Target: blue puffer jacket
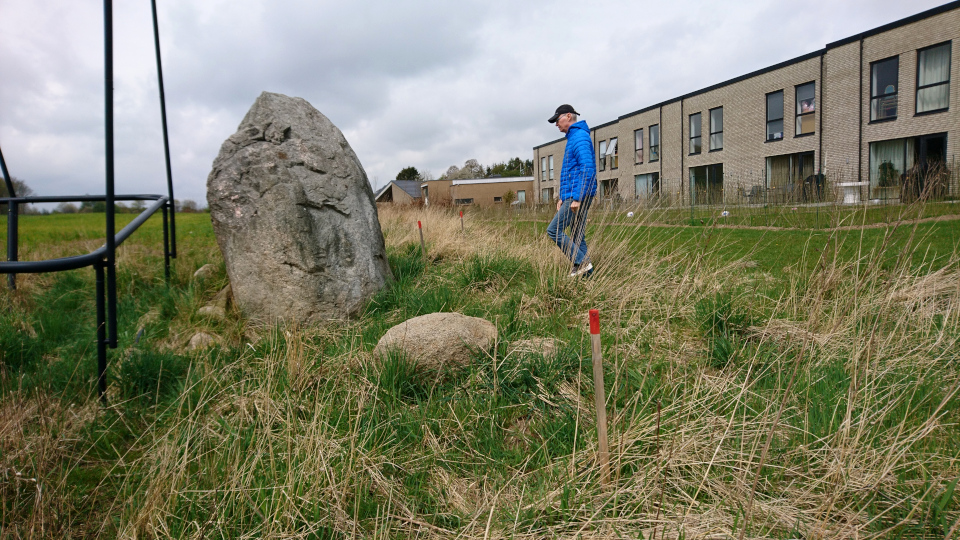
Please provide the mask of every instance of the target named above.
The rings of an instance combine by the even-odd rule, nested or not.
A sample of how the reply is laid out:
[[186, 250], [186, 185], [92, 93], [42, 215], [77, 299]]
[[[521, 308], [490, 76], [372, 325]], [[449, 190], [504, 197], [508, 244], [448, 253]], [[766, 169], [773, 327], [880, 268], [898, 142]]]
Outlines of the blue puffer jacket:
[[588, 197], [593, 197], [597, 192], [596, 171], [596, 160], [589, 128], [585, 121], [578, 121], [570, 127], [566, 135], [567, 140], [560, 178], [560, 187], [559, 198], [563, 200], [572, 199], [581, 201]]

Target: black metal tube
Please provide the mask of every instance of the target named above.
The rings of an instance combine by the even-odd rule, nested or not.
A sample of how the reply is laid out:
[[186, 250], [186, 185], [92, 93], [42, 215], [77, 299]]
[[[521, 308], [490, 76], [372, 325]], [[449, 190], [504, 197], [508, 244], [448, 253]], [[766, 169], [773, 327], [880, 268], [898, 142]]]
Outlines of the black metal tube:
[[169, 249], [168, 238], [167, 206], [165, 204], [162, 209], [163, 233], [164, 268], [165, 278], [165, 283], [169, 285], [170, 273], [170, 258], [171, 254]]
[[111, 348], [115, 348], [117, 332], [116, 325], [116, 266], [115, 223], [115, 199], [114, 186], [115, 182], [114, 155], [114, 126], [113, 115], [114, 111], [113, 90], [113, 37], [112, 0], [104, 0], [104, 53], [105, 75], [105, 134], [106, 192], [105, 196], [106, 210], [106, 252], [108, 328]]
[[[21, 203], [40, 203], [63, 202], [83, 202], [88, 201], [92, 202], [105, 201], [106, 197], [102, 195], [84, 195], [82, 196], [48, 196], [10, 197], [4, 197], [0, 198], [0, 203], [4, 203], [10, 200]], [[114, 201], [134, 201], [138, 200], [151, 201], [166, 199], [166, 195], [133, 194], [135, 195], [115, 195]]]
[[94, 265], [96, 277], [96, 322], [97, 326], [96, 331], [98, 363], [97, 365], [98, 383], [98, 391], [101, 402], [106, 403], [106, 371], [107, 351], [106, 328], [104, 300], [104, 276], [103, 261], [99, 261]]
[[2, 150], [0, 150], [0, 172], [2, 172], [3, 177], [8, 193], [8, 197], [17, 197], [12, 183], [12, 179], [9, 174], [5, 161], [3, 157]]
[[[174, 192], [173, 187], [171, 163], [169, 147], [167, 120], [165, 105], [165, 95], [163, 79], [156, 0], [151, 0], [157, 70], [158, 76], [159, 91], [164, 148], [168, 192], [171, 208], [173, 211]], [[176, 259], [175, 210], [170, 213], [170, 243], [169, 256]], [[167, 248], [166, 244], [164, 248], [166, 257]]]
[[[39, 261], [0, 262], [0, 273], [37, 273], [77, 269], [93, 265], [96, 261], [106, 259], [106, 245], [105, 245], [90, 253], [82, 255]], [[161, 196], [155, 203], [142, 212], [116, 235], [116, 245], [120, 245], [128, 238], [152, 215], [167, 204], [167, 199]]]
[[[7, 225], [7, 257], [8, 261], [13, 262], [18, 261], [18, 208], [19, 204], [13, 201], [7, 203], [8, 214]], [[16, 274], [11, 272], [8, 276], [8, 286], [10, 290], [16, 290]]]
[[[6, 201], [8, 213], [7, 228], [7, 237], [8, 241], [7, 250], [7, 261], [16, 261], [18, 258], [17, 222], [18, 204], [14, 201]], [[0, 167], [7, 190], [9, 199], [17, 196], [1, 150], [0, 152]], [[8, 276], [8, 285], [11, 290], [16, 289], [16, 275], [11, 272]]]

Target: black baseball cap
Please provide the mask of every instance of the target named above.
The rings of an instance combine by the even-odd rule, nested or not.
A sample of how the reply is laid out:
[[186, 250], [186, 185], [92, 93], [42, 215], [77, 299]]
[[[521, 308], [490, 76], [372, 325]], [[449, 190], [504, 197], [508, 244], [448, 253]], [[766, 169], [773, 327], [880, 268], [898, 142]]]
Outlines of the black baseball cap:
[[561, 114], [571, 113], [579, 115], [571, 105], [567, 104], [563, 104], [557, 108], [555, 114], [547, 120], [550, 123], [555, 123]]

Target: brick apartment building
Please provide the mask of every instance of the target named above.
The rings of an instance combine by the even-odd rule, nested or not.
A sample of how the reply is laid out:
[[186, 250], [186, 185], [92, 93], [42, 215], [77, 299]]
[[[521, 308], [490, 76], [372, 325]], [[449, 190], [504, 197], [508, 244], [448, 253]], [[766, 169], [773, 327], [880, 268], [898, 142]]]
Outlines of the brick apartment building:
[[[956, 171], [960, 146], [960, 92], [950, 79], [960, 72], [960, 0], [827, 45], [821, 50], [638, 110], [591, 128], [598, 163], [598, 198], [680, 204], [748, 203], [775, 200], [802, 202], [820, 200], [843, 193], [847, 200], [902, 199], [922, 188], [923, 182], [935, 182], [942, 195], [959, 195], [956, 183], [934, 173], [944, 164]], [[555, 200], [566, 139], [560, 139], [534, 147], [534, 193], [539, 203]]]

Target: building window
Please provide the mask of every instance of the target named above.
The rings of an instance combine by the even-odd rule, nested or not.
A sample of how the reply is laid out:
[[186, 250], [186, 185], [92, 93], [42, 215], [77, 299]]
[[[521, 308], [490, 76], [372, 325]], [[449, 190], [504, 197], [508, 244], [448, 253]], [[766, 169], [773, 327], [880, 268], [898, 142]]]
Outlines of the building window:
[[869, 167], [870, 199], [899, 199], [901, 194], [901, 186], [906, 175], [913, 173], [916, 151], [914, 138], [909, 138], [869, 143]]
[[541, 203], [553, 202], [553, 188], [541, 188]]
[[548, 156], [549, 170], [549, 180], [553, 180], [554, 178], [554, 162], [553, 155]]
[[796, 86], [796, 128], [795, 135], [807, 135], [815, 132], [815, 114], [816, 110], [815, 97], [815, 82]]
[[783, 90], [766, 94], [766, 141], [779, 140], [783, 138], [783, 117], [784, 107]]
[[649, 127], [649, 135], [650, 139], [649, 143], [650, 149], [650, 153], [649, 162], [657, 162], [660, 158], [659, 125], [654, 125]]
[[701, 138], [701, 113], [695, 113], [690, 115], [689, 120], [689, 154], [700, 154], [702, 149]]
[[499, 196], [496, 196], [493, 198], [495, 203], [498, 203], [503, 202], [503, 197]]
[[643, 128], [635, 130], [635, 164], [639, 164], [643, 163]]
[[517, 193], [516, 202], [519, 204], [525, 204], [525, 190], [518, 190]]
[[897, 118], [898, 91], [899, 57], [894, 57], [871, 64], [871, 103], [870, 107], [871, 121], [890, 120]]
[[822, 200], [824, 187], [824, 176], [815, 174], [816, 166], [814, 151], [766, 157], [766, 193], [762, 195], [764, 201], [757, 200], [761, 194], [753, 190], [743, 194], [753, 202], [776, 202], [783, 203]]
[[601, 180], [598, 185], [598, 192], [597, 194], [601, 200], [608, 200], [619, 199], [618, 190], [618, 178], [611, 178], [609, 179]]
[[655, 173], [635, 175], [635, 200], [656, 198], [660, 192], [660, 188], [659, 173]]
[[709, 110], [710, 116], [710, 151], [722, 150], [723, 146], [723, 107]]
[[719, 204], [723, 202], [723, 163], [689, 168], [690, 186], [690, 191], [692, 198], [691, 204]]
[[548, 179], [547, 174], [547, 158], [542, 156], [541, 161], [541, 181], [545, 181]]
[[918, 51], [917, 95], [916, 100], [916, 113], [923, 113], [947, 110], [949, 106], [951, 49], [951, 43], [949, 42]]
[[607, 141], [605, 140], [598, 143], [598, 155], [599, 159], [598, 164], [598, 171], [604, 171], [606, 164], [606, 157]]
[[618, 138], [611, 138], [608, 145], [606, 154], [610, 157], [610, 166], [611, 170], [618, 169]]
[[468, 205], [473, 204], [474, 200], [473, 198], [464, 198], [462, 199], [456, 199], [454, 200], [454, 204], [459, 205]]

